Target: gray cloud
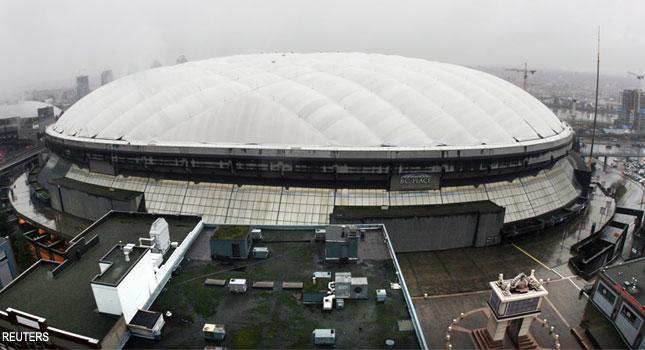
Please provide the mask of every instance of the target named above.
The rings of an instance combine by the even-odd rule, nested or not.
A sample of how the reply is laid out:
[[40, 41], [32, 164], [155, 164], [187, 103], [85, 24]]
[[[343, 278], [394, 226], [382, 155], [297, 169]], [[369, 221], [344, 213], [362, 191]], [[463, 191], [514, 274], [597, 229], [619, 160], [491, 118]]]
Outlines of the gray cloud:
[[111, 68], [120, 76], [148, 67], [156, 58], [165, 64], [173, 63], [177, 56], [184, 54], [191, 60], [242, 53], [282, 51], [356, 51], [390, 53], [473, 66], [518, 66], [525, 61], [538, 68], [591, 71], [595, 68], [595, 37], [598, 24], [602, 27], [602, 68], [604, 73], [623, 74], [628, 70], [645, 70], [645, 2], [640, 0], [622, 1], [611, 0], [523, 1], [512, 0], [482, 1], [372, 1], [330, 0], [324, 1], [278, 0], [172, 1], [142, 0], [85, 1], [81, 0], [35, 1], [0, 0], [0, 46], [2, 50], [0, 65], [0, 98], [29, 88], [73, 85], [75, 75], [88, 74], [95, 83], [101, 70]]

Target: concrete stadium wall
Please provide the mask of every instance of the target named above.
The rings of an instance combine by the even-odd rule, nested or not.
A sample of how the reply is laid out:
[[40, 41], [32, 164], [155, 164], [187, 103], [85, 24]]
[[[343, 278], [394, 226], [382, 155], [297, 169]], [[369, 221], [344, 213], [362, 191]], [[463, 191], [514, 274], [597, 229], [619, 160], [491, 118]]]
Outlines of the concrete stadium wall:
[[[366, 217], [360, 220], [360, 223], [371, 224], [385, 224], [394, 248], [396, 252], [411, 252], [443, 250], [468, 247], [479, 247], [499, 244], [501, 240], [501, 230], [504, 218], [504, 211], [501, 207], [499, 211], [473, 211], [450, 215], [394, 217]], [[332, 216], [332, 223], [339, 224], [358, 224], [355, 219], [345, 219]]]
[[394, 249], [399, 252], [428, 251], [450, 249], [472, 246], [475, 238], [477, 225], [477, 213], [473, 213], [465, 215], [448, 216], [438, 217], [419, 217], [396, 219], [390, 219], [385, 224], [391, 237]]
[[140, 196], [127, 201], [123, 201], [95, 195], [82, 191], [61, 186], [56, 186], [52, 185], [50, 188], [51, 205], [54, 209], [68, 213], [77, 217], [88, 219], [93, 221], [97, 220], [107, 213], [112, 210], [123, 211], [137, 211], [143, 196]]

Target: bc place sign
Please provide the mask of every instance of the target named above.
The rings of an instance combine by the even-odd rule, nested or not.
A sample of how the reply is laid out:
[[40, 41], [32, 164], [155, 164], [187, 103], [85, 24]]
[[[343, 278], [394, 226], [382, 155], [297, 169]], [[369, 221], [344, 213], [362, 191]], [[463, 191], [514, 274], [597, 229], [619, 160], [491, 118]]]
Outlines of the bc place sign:
[[390, 185], [390, 190], [416, 190], [435, 189], [439, 189], [440, 185], [440, 174], [430, 173], [411, 173], [409, 174], [397, 174], [393, 176]]

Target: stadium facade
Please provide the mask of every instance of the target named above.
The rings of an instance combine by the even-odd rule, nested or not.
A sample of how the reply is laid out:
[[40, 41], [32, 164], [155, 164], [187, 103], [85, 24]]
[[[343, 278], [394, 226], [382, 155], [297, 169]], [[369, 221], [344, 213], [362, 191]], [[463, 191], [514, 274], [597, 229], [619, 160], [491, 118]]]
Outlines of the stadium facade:
[[336, 206], [396, 207], [490, 201], [504, 208], [503, 223], [508, 226], [548, 215], [574, 204], [582, 192], [569, 157], [574, 131], [534, 97], [512, 84], [485, 73], [459, 66], [397, 56], [354, 53], [281, 54], [277, 53], [225, 57], [151, 69], [110, 82], [80, 100], [46, 131], [46, 143], [52, 154], [45, 168], [54, 207], [75, 215], [92, 217], [90, 198], [117, 196], [122, 206], [155, 213], [201, 215], [206, 222], [265, 225], [327, 224]]

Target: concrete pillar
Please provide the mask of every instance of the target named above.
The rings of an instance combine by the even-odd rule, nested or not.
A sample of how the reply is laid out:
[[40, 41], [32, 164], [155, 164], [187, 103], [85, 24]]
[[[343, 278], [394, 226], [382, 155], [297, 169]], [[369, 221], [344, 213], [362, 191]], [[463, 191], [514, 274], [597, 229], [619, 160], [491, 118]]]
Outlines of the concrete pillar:
[[488, 321], [487, 330], [493, 341], [503, 340], [505, 336], [507, 325], [508, 327], [508, 321], [502, 320], [498, 322], [495, 317], [491, 316]]
[[530, 327], [534, 318], [532, 315], [531, 317], [527, 317], [523, 319], [518, 333], [518, 337], [522, 336], [530, 334], [529, 333]]

